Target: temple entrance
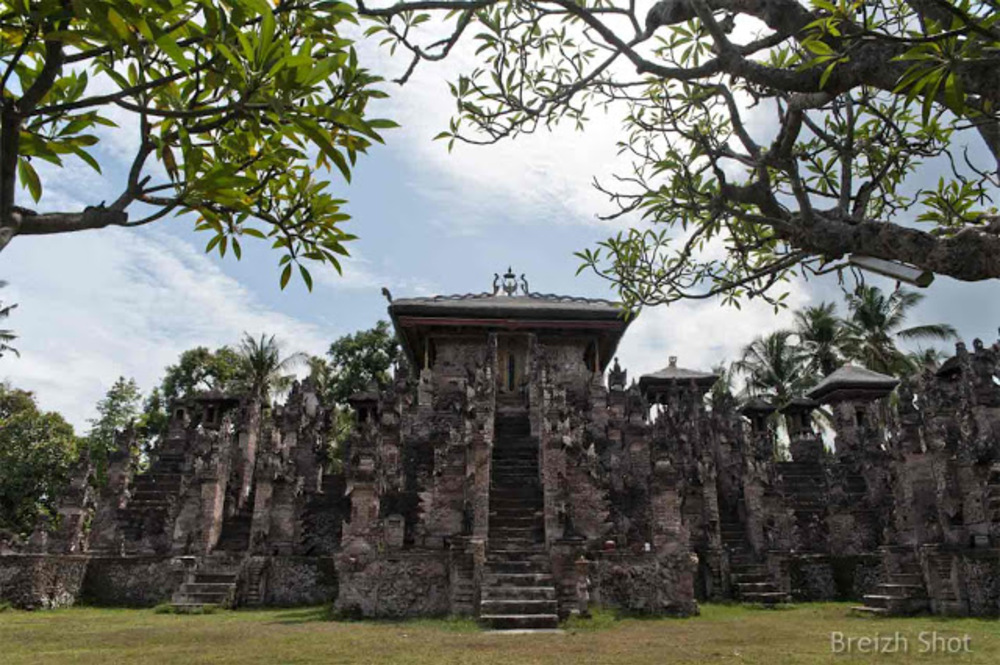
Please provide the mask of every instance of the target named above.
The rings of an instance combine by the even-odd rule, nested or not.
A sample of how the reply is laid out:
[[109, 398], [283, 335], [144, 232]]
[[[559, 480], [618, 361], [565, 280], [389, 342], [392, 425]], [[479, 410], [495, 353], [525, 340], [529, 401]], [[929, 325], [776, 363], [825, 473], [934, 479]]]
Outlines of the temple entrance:
[[497, 387], [498, 393], [504, 396], [517, 396], [521, 394], [526, 381], [527, 336], [522, 335], [500, 335], [497, 340], [498, 374], [497, 379], [498, 383]]

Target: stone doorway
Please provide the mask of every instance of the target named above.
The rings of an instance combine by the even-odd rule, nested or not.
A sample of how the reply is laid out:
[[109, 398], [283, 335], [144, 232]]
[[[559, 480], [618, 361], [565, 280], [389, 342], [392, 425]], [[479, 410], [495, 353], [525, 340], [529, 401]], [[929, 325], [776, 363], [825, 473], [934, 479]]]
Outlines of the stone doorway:
[[522, 394], [526, 381], [526, 367], [528, 340], [526, 335], [499, 335], [497, 341], [497, 356], [498, 360], [497, 387], [498, 393], [502, 396], [515, 397]]

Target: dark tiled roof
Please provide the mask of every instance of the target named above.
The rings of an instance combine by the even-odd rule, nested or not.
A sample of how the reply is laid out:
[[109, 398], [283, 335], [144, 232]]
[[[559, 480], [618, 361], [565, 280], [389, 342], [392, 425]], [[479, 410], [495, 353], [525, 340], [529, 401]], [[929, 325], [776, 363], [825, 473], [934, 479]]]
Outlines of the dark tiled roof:
[[692, 381], [699, 385], [712, 385], [719, 379], [719, 375], [713, 373], [683, 368], [676, 366], [676, 358], [671, 358], [670, 365], [654, 373], [642, 375], [639, 380], [640, 386], [644, 386], [668, 383], [688, 383]]
[[513, 316], [532, 318], [554, 317], [561, 318], [589, 318], [605, 319], [620, 318], [625, 311], [620, 303], [607, 300], [549, 294], [532, 293], [528, 295], [509, 295], [485, 293], [409, 298], [393, 300], [389, 308], [393, 315], [442, 315]]
[[766, 414], [772, 413], [776, 410], [776, 406], [761, 398], [752, 398], [743, 404], [740, 409], [740, 413], [745, 414], [755, 413]]
[[820, 406], [819, 402], [805, 396], [796, 396], [789, 401], [781, 410], [783, 412], [795, 411], [799, 410], [814, 409]]
[[851, 364], [845, 364], [825, 378], [808, 392], [807, 396], [813, 399], [820, 400], [838, 391], [857, 391], [866, 392], [871, 395], [881, 393], [886, 394], [898, 385], [899, 379]]

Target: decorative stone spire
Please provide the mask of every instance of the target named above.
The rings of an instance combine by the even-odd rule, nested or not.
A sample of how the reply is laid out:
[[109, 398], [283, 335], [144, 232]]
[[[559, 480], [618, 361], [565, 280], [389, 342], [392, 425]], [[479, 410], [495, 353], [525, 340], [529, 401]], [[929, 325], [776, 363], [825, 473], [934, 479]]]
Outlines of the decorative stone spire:
[[624, 391], [627, 384], [627, 371], [621, 368], [617, 356], [614, 359], [614, 364], [608, 375], [608, 386], [610, 390]]

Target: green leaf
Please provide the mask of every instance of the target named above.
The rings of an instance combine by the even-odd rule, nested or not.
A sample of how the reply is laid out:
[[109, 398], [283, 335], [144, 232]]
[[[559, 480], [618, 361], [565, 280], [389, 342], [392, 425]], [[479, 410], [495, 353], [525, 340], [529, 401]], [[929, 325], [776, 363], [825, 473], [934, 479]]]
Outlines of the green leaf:
[[284, 290], [290, 280], [292, 264], [288, 263], [283, 270], [280, 279], [280, 286], [281, 290]]
[[31, 196], [36, 203], [40, 200], [42, 192], [42, 187], [37, 173], [28, 160], [23, 158], [18, 161], [18, 172], [21, 185], [27, 187]]
[[311, 276], [309, 272], [305, 267], [300, 264], [299, 268], [302, 278], [306, 285], [308, 290], [312, 293], [313, 287], [313, 281]]
[[99, 173], [102, 173], [100, 165], [95, 158], [80, 147], [73, 146], [70, 150], [75, 154], [92, 168]]

